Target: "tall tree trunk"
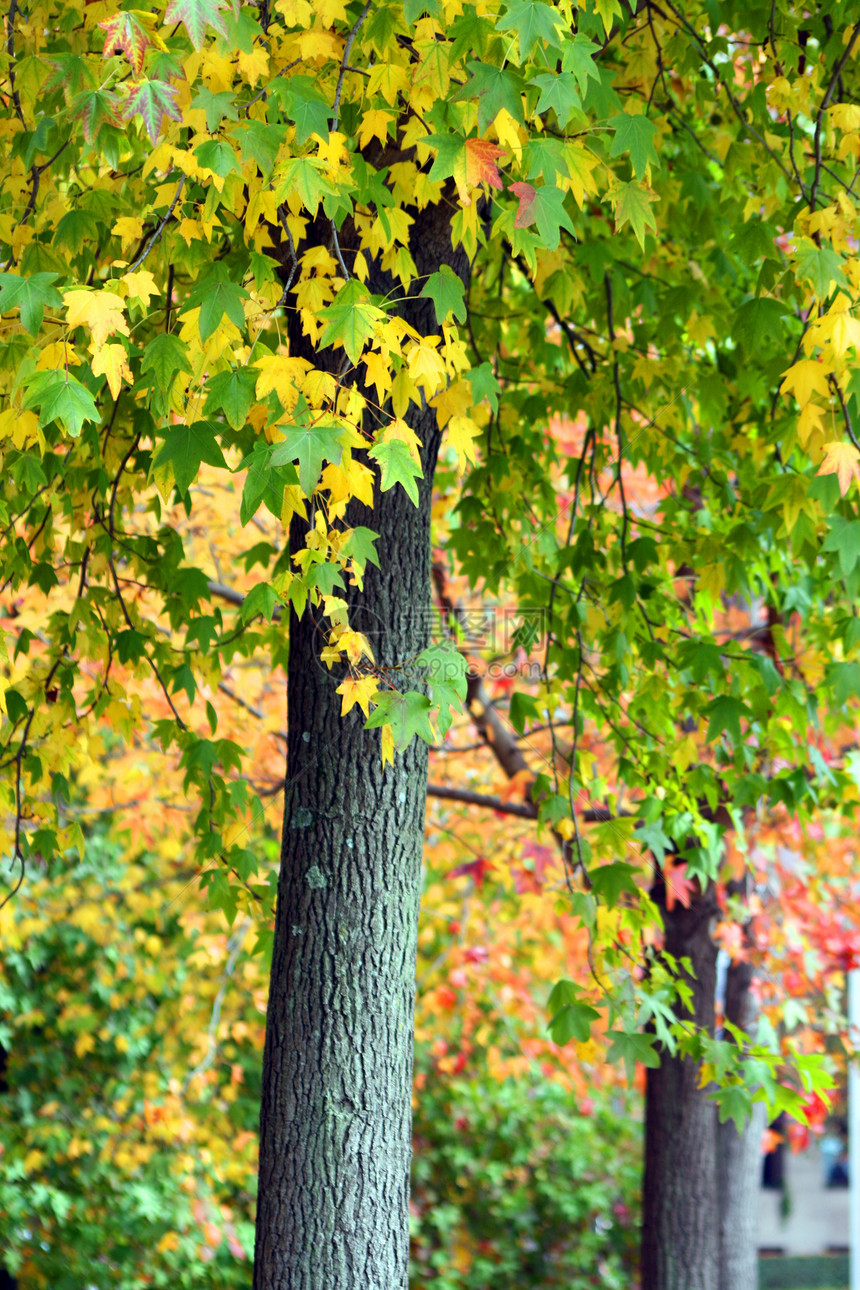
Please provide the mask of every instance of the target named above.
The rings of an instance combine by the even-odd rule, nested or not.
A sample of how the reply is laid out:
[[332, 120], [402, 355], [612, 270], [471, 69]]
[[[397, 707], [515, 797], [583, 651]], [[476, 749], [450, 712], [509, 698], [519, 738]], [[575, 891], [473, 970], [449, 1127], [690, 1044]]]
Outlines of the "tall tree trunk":
[[[283, 838], [264, 1059], [254, 1290], [406, 1290], [408, 1277], [408, 1223], [415, 962], [428, 751], [417, 739], [382, 773], [379, 732], [365, 730], [357, 708], [343, 718], [336, 689], [343, 673], [320, 664], [321, 636], [311, 611], [290, 621], [287, 776]], [[373, 510], [353, 502], [347, 522], [375, 530], [380, 568], [367, 565], [363, 590], [347, 589], [351, 624], [369, 636], [378, 665], [408, 662], [428, 644], [430, 616], [430, 517], [432, 481], [439, 441], [435, 410], [412, 406], [406, 418], [423, 444], [419, 506], [414, 506], [400, 485], [377, 495]], [[447, 208], [428, 208], [415, 218], [411, 252], [422, 277], [447, 263], [465, 278], [466, 256], [452, 251]], [[400, 311], [422, 334], [439, 333], [431, 301], [408, 301]], [[313, 354], [292, 325], [290, 350], [336, 369], [342, 355]], [[296, 519], [290, 535], [293, 551], [305, 547], [306, 522]], [[393, 283], [374, 269], [368, 284], [375, 293], [388, 294]], [[345, 224], [340, 241], [349, 260], [349, 228]], [[330, 225], [322, 223], [320, 241], [330, 238]]]
[[[717, 1160], [719, 1203], [719, 1290], [758, 1290], [757, 1227], [761, 1140], [766, 1121], [766, 1109], [764, 1103], [756, 1103], [750, 1121], [740, 1134], [732, 1120], [717, 1125]], [[753, 969], [749, 963], [739, 962], [730, 965], [726, 979], [725, 1013], [727, 1020], [745, 1031], [751, 1031], [755, 1023], [757, 1010], [751, 988]]]
[[[716, 1107], [698, 1085], [698, 1064], [691, 1060], [662, 1056], [660, 1068], [646, 1071], [645, 1164], [643, 1189], [642, 1290], [717, 1290], [719, 1257], [716, 1152]], [[664, 910], [665, 950], [678, 958], [689, 957], [694, 975], [688, 979], [694, 994], [692, 1010], [682, 1014], [713, 1034], [715, 1018], [716, 950], [710, 934], [710, 920], [717, 910], [712, 888], [692, 901], [689, 910], [678, 904], [670, 911]]]

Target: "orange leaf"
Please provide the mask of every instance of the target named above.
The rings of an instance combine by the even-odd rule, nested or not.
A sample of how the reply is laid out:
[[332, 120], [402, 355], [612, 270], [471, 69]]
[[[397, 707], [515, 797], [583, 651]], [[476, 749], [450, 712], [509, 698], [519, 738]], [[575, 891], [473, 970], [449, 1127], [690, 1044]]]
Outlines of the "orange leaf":
[[496, 143], [477, 138], [470, 138], [465, 141], [463, 154], [455, 169], [454, 176], [463, 205], [471, 204], [469, 189], [483, 183], [501, 191], [503, 184], [496, 163], [498, 157], [504, 154], [505, 150]]
[[852, 479], [860, 480], [860, 454], [853, 445], [842, 441], [826, 444], [824, 458], [818, 471], [818, 475], [834, 474], [838, 476], [840, 492], [843, 497], [848, 492]]

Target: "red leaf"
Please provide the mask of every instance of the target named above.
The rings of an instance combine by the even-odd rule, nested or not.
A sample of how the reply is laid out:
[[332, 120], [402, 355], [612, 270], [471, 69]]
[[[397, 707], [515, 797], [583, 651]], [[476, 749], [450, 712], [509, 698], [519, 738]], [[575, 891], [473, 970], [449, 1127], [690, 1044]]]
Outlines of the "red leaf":
[[690, 908], [690, 898], [696, 889], [696, 881], [686, 879], [687, 864], [674, 865], [671, 857], [666, 856], [663, 867], [666, 890], [666, 907], [670, 912], [678, 902], [686, 908]]
[[493, 869], [493, 864], [482, 856], [475, 860], [458, 866], [450, 870], [445, 876], [449, 878], [464, 876], [472, 878], [476, 887], [480, 888], [487, 873]]
[[514, 224], [514, 228], [525, 228], [535, 223], [534, 201], [536, 194], [536, 189], [531, 185], [525, 182], [517, 182], [510, 185], [510, 189], [519, 200], [519, 204], [516, 214]]

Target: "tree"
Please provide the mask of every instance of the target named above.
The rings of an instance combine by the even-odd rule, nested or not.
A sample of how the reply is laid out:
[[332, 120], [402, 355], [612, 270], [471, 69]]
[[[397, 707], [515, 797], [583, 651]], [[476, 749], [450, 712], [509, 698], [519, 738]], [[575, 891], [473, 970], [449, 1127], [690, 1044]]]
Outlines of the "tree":
[[[856, 266], [856, 27], [847, 3], [796, 13], [786, 4], [706, 8], [591, 0], [581, 8], [513, 0], [503, 6], [287, 0], [229, 9], [219, 0], [184, 0], [136, 11], [53, 0], [7, 16], [3, 245], [3, 579], [12, 596], [34, 586], [44, 605], [37, 625], [10, 624], [3, 783], [15, 877], [80, 836], [57, 807], [101, 722], [128, 739], [146, 720], [134, 690], [150, 677], [162, 693], [153, 733], [177, 754], [213, 896], [232, 917], [258, 892], [260, 858], [242, 830], [260, 810], [239, 774], [244, 749], [219, 731], [213, 696], [227, 666], [261, 649], [289, 671], [287, 792], [264, 1075], [256, 1285], [397, 1287], [405, 1284], [411, 1005], [426, 751], [468, 693], [462, 657], [443, 636], [429, 646], [429, 534], [434, 480], [468, 472], [445, 545], [488, 596], [540, 617], [544, 644], [541, 683], [510, 700], [514, 732], [550, 725], [551, 753], [528, 798], [568, 862], [571, 906], [591, 937], [596, 988], [561, 987], [554, 1034], [588, 1034], [594, 1013], [606, 1009], [613, 1058], [655, 1068], [660, 1054], [723, 1071], [719, 1112], [745, 1114], [754, 1095], [796, 1106], [800, 1091], [775, 1076], [784, 1056], [760, 1044], [727, 1050], [685, 1016], [690, 986], [672, 936], [655, 952], [651, 865], [700, 906], [718, 875], [723, 849], [716, 817], [766, 803], [809, 812], [825, 775], [807, 771], [809, 722], [838, 723], [855, 690]], [[196, 524], [201, 466], [241, 477], [240, 524], [265, 507], [291, 536], [285, 546], [249, 537], [241, 558], [261, 574], [244, 599], [187, 556], [167, 504], [175, 496]], [[652, 507], [631, 508], [626, 467], [660, 481]], [[591, 722], [610, 732], [611, 773], [584, 746]], [[678, 1221], [688, 1233], [701, 1218], [686, 1188]], [[814, 1084], [816, 1063], [798, 1056], [799, 1078]], [[855, 792], [840, 767], [827, 791]], [[563, 748], [556, 725], [563, 711], [572, 736]], [[574, 435], [557, 418], [581, 410]]]

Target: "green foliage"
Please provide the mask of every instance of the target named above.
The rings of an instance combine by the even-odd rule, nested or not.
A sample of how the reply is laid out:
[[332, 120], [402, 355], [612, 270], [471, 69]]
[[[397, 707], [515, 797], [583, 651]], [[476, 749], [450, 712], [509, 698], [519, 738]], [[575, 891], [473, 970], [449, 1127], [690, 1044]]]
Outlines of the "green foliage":
[[476, 1078], [445, 1080], [430, 1072], [415, 1098], [411, 1285], [415, 1290], [518, 1290], [531, 1286], [584, 1290], [598, 1283], [607, 1290], [627, 1290], [634, 1276], [640, 1172], [638, 1131], [624, 1103], [582, 1104], [575, 1095], [552, 1081]]

